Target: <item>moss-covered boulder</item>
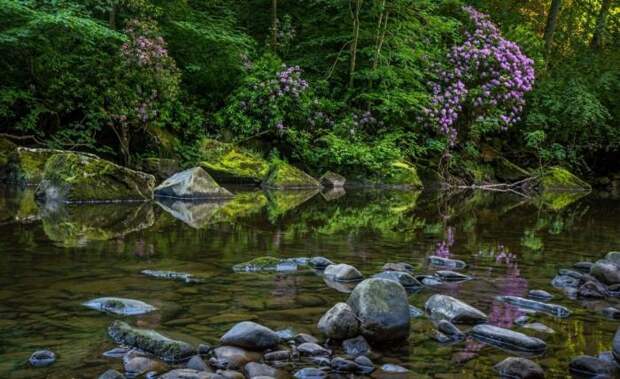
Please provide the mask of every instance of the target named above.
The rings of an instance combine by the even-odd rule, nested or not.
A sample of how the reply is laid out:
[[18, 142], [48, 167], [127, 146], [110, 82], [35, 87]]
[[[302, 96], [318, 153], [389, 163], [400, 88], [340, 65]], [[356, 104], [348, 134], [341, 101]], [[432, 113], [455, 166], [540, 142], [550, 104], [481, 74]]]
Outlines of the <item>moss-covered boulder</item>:
[[[62, 150], [39, 148], [17, 147], [14, 152], [10, 157], [9, 162], [9, 171], [10, 169], [9, 181], [27, 185], [38, 185], [42, 180], [44, 175], [45, 165], [50, 157], [57, 154], [70, 153]], [[93, 154], [80, 153], [86, 156], [96, 158]]]
[[215, 140], [204, 138], [200, 146], [200, 152], [201, 156], [199, 164], [217, 180], [222, 183], [245, 183], [260, 184], [267, 176], [269, 172], [269, 163], [259, 155], [242, 149], [232, 144], [220, 142]]
[[543, 171], [540, 176], [540, 186], [542, 191], [590, 191], [591, 187], [590, 185], [567, 170], [561, 167], [551, 167]]
[[174, 159], [158, 158], [154, 157], [150, 157], [143, 160], [140, 165], [139, 169], [144, 172], [153, 175], [160, 182], [164, 181], [164, 180], [173, 175], [181, 169], [181, 166], [178, 160]]
[[320, 183], [314, 178], [303, 171], [285, 162], [279, 161], [274, 161], [271, 168], [269, 175], [262, 185], [264, 188], [273, 189], [316, 189], [320, 188]]
[[52, 155], [46, 162], [42, 181], [37, 190], [37, 196], [41, 198], [66, 202], [101, 202], [124, 201], [144, 201], [153, 199], [153, 191], [155, 184], [155, 178], [151, 175], [129, 169], [89, 154], [69, 152], [63, 152]]
[[393, 161], [386, 167], [384, 172], [380, 173], [380, 184], [384, 185], [402, 187], [420, 188], [423, 186], [415, 166], [405, 161]]
[[9, 165], [11, 157], [14, 153], [17, 147], [14, 143], [9, 140], [5, 138], [0, 138], [0, 181], [4, 181], [8, 179], [9, 169]]

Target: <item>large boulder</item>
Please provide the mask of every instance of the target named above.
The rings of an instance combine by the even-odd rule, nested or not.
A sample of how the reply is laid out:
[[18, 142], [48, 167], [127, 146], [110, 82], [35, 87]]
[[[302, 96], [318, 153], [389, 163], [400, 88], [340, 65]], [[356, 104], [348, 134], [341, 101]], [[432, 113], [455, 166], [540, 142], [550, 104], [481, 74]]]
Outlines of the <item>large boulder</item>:
[[155, 178], [151, 175], [129, 169], [89, 154], [62, 152], [53, 155], [47, 159], [42, 181], [37, 189], [37, 196], [49, 200], [67, 202], [102, 202], [125, 201], [145, 201], [153, 199], [153, 190], [155, 183]]
[[233, 196], [229, 191], [219, 185], [206, 171], [199, 167], [195, 167], [177, 173], [171, 176], [154, 189], [155, 196], [160, 197], [191, 200], [212, 200], [227, 199]]
[[209, 172], [214, 178], [220, 182], [234, 182], [260, 184], [267, 176], [269, 172], [269, 163], [264, 159], [258, 155], [242, 149], [234, 145], [204, 138], [201, 144], [201, 151], [200, 166]]
[[457, 299], [447, 295], [435, 294], [429, 298], [425, 304], [425, 309], [431, 318], [437, 320], [444, 319], [453, 323], [474, 324], [482, 323], [487, 321], [487, 317], [483, 312]]
[[275, 347], [280, 341], [279, 336], [272, 330], [264, 326], [254, 322], [248, 321], [244, 321], [235, 325], [221, 337], [221, 343], [225, 345], [230, 345], [253, 350], [260, 351]]
[[320, 188], [319, 182], [314, 178], [303, 171], [287, 163], [280, 161], [274, 161], [270, 170], [270, 172], [267, 178], [262, 184], [263, 187], [271, 189], [315, 189]]
[[528, 336], [522, 333], [499, 327], [487, 324], [480, 324], [473, 327], [470, 332], [471, 335], [478, 340], [483, 342], [506, 350], [538, 354], [543, 352], [546, 348], [546, 343], [538, 338]]
[[371, 341], [382, 342], [405, 339], [409, 336], [410, 320], [407, 294], [403, 286], [394, 281], [378, 278], [372, 278], [363, 281], [357, 285], [351, 294], [347, 302], [360, 321], [361, 334]]
[[[9, 168], [9, 181], [27, 185], [36, 185], [43, 181], [46, 164], [49, 158], [57, 154], [72, 153], [67, 151], [53, 149], [18, 147], [10, 157]], [[84, 156], [97, 158], [95, 155], [84, 153], [78, 153]]]
[[353, 337], [358, 334], [359, 327], [359, 323], [356, 316], [348, 304], [344, 303], [337, 303], [320, 318], [317, 327], [326, 337], [341, 340]]
[[154, 330], [135, 328], [125, 322], [116, 320], [108, 328], [108, 334], [116, 343], [138, 349], [151, 354], [167, 362], [176, 362], [184, 360], [196, 354], [195, 348], [185, 342], [172, 339], [162, 335]]

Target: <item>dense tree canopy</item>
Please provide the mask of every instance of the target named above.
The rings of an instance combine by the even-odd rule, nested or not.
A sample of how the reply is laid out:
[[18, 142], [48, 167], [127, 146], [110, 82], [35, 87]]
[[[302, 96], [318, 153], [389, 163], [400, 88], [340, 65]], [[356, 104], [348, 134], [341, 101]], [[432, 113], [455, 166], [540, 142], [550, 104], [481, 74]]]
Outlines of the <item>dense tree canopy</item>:
[[525, 167], [563, 163], [586, 175], [609, 172], [620, 151], [620, 48], [620, 8], [613, 0], [537, 0], [529, 1], [479, 0], [258, 0], [238, 1], [216, 0], [0, 0], [0, 133], [31, 144], [92, 151], [132, 165], [144, 157], [161, 155], [162, 135], [175, 136], [174, 155], [190, 161], [197, 142], [204, 135], [232, 141], [295, 161], [310, 171], [343, 170], [348, 175], [364, 175], [379, 169], [385, 162], [400, 158], [433, 170], [448, 149], [456, 167], [468, 167], [466, 161], [481, 161], [487, 147]]

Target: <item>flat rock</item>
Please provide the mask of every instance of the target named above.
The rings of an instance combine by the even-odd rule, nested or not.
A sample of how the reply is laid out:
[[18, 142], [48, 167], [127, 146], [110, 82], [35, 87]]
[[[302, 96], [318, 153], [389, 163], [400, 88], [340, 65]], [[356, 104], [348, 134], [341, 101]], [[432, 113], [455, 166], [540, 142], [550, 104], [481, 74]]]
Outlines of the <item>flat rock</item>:
[[332, 264], [324, 268], [324, 276], [330, 280], [342, 282], [351, 282], [360, 281], [363, 279], [363, 275], [353, 266], [346, 264]]
[[545, 376], [543, 369], [536, 363], [528, 359], [517, 357], [509, 357], [494, 366], [494, 368], [502, 378], [535, 379], [543, 379]]
[[230, 345], [248, 349], [262, 351], [277, 346], [280, 340], [279, 336], [272, 330], [260, 324], [250, 321], [245, 321], [237, 324], [233, 327], [221, 337], [221, 343], [225, 345]]
[[347, 302], [360, 321], [362, 335], [372, 341], [381, 342], [405, 339], [409, 336], [410, 322], [408, 297], [404, 287], [395, 281], [377, 278], [372, 278], [363, 281], [357, 285], [349, 297]]
[[487, 317], [483, 312], [457, 299], [447, 295], [435, 294], [429, 298], [425, 304], [425, 309], [431, 319], [439, 320], [444, 319], [453, 323], [472, 324], [482, 323], [487, 321]]
[[156, 197], [163, 197], [188, 200], [210, 200], [227, 199], [233, 196], [229, 191], [222, 187], [203, 169], [199, 167], [195, 167], [176, 173], [155, 188], [154, 193]]
[[544, 352], [546, 348], [545, 342], [540, 339], [507, 329], [487, 324], [481, 324], [473, 327], [470, 333], [475, 338], [488, 344], [512, 351], [517, 351], [538, 354]]
[[326, 337], [340, 340], [350, 338], [357, 335], [359, 330], [359, 321], [349, 305], [345, 303], [337, 303], [321, 317], [318, 323], [318, 328]]
[[82, 305], [89, 308], [100, 311], [126, 316], [140, 315], [152, 312], [158, 309], [153, 306], [142, 301], [124, 298], [112, 297], [103, 297], [90, 300]]
[[570, 316], [571, 312], [566, 307], [559, 305], [547, 303], [537, 301], [514, 296], [498, 296], [495, 298], [499, 301], [503, 302], [522, 308], [531, 310], [538, 311], [552, 315], [561, 318], [565, 318]]
[[191, 274], [184, 272], [169, 271], [155, 270], [142, 270], [141, 274], [158, 279], [173, 280], [179, 281], [187, 283], [199, 283], [205, 280], [198, 278]]
[[195, 349], [189, 344], [185, 342], [171, 339], [158, 333], [155, 330], [135, 328], [124, 322], [116, 320], [108, 328], [108, 334], [116, 343], [136, 348], [149, 353], [167, 362], [175, 362], [186, 359], [195, 354]]

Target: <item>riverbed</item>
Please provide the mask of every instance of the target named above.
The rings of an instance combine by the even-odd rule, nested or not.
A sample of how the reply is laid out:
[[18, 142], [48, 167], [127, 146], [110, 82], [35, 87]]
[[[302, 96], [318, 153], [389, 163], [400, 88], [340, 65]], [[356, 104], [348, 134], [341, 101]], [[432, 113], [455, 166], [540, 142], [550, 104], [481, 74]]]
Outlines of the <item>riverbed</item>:
[[[327, 286], [322, 277], [310, 269], [281, 273], [234, 273], [231, 266], [260, 256], [291, 257], [324, 256], [335, 262], [353, 264], [368, 278], [388, 262], [409, 262], [417, 273], [432, 273], [426, 258], [433, 255], [466, 261], [468, 267], [461, 271], [474, 279], [428, 288], [410, 295], [409, 302], [420, 309], [433, 293], [444, 293], [467, 302], [488, 314], [490, 323], [541, 338], [548, 344], [545, 354], [531, 358], [544, 368], [549, 378], [569, 377], [568, 365], [572, 357], [609, 351], [618, 322], [605, 317], [600, 310], [610, 305], [620, 307], [618, 299], [591, 301], [571, 300], [550, 284], [559, 269], [569, 268], [578, 261], [596, 261], [609, 251], [620, 250], [620, 199], [581, 194], [531, 198], [502, 193], [475, 192], [454, 194], [392, 190], [299, 191], [265, 191], [237, 188], [233, 200], [219, 203], [165, 203], [38, 206], [31, 190], [0, 189], [0, 378], [94, 378], [111, 367], [122, 371], [122, 361], [101, 355], [115, 346], [105, 333], [109, 324], [120, 317], [91, 310], [81, 304], [96, 297], [115, 296], [141, 300], [158, 308], [157, 312], [125, 319], [129, 322], [195, 344], [216, 344], [220, 336], [238, 321], [253, 320], [276, 330], [285, 328], [320, 336], [315, 323], [336, 302], [345, 301], [349, 295]], [[458, 378], [494, 377], [493, 365], [514, 354], [470, 339], [454, 344], [440, 344], [432, 338], [433, 324], [424, 317], [412, 319], [409, 340], [380, 350], [376, 364], [394, 363], [411, 370], [415, 377]], [[564, 319], [538, 314], [532, 317], [555, 331], [549, 334], [521, 328], [513, 322], [525, 311], [494, 299], [498, 295], [526, 296], [530, 289], [542, 289], [554, 294], [554, 302], [572, 310], [571, 316]], [[144, 269], [187, 272], [203, 279], [199, 284], [157, 279], [140, 274]], [[58, 356], [58, 361], [48, 368], [30, 368], [26, 362], [32, 351], [51, 348]]]

